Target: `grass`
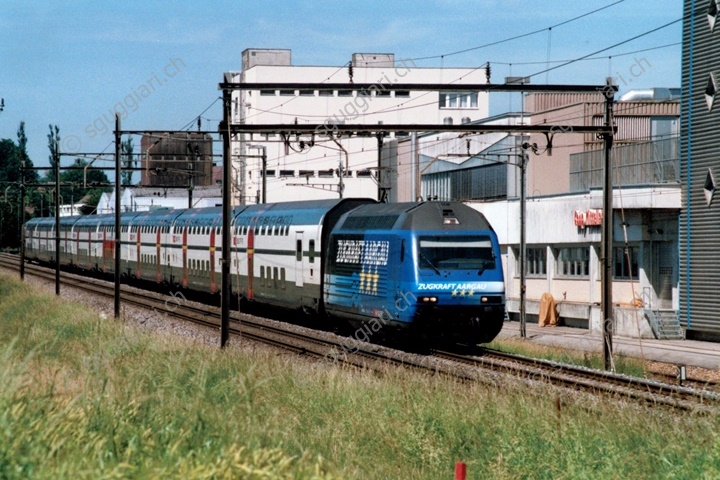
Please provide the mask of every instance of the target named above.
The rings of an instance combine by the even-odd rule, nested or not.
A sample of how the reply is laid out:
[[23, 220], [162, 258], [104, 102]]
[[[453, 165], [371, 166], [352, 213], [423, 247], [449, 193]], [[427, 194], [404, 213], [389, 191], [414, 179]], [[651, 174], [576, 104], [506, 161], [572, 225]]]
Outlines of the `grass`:
[[[502, 339], [496, 338], [493, 342], [487, 343], [486, 347], [508, 353], [520, 354], [525, 356], [550, 360], [573, 365], [577, 365], [597, 369], [604, 369], [604, 360], [601, 352], [590, 352], [578, 350], [571, 350], [533, 343], [526, 340], [515, 338], [508, 338]], [[614, 355], [613, 360], [616, 373], [640, 377], [644, 377], [647, 372], [643, 362], [639, 359], [618, 355]]]
[[424, 376], [389, 367], [384, 376], [299, 361], [296, 357], [246, 349], [219, 350], [182, 339], [145, 333], [115, 320], [101, 320], [94, 311], [38, 292], [0, 275], [0, 478], [251, 478], [255, 479], [294, 478], [422, 479], [451, 478], [455, 461], [468, 462], [468, 478], [538, 478], [542, 479], [613, 478], [720, 478], [720, 427], [718, 419], [629, 406], [613, 402], [564, 399], [559, 410], [555, 395], [530, 395], [518, 384], [510, 383], [498, 388], [481, 385], [464, 385], [447, 378]]

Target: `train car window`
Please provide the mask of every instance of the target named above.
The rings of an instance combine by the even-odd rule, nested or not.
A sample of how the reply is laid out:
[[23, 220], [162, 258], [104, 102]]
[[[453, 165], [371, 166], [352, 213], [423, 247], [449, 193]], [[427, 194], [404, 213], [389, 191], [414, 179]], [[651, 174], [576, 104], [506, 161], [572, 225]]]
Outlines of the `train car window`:
[[280, 272], [281, 278], [281, 289], [286, 289], [286, 271], [284, 267], [282, 267]]
[[309, 263], [314, 263], [315, 255], [315, 240], [310, 239], [309, 244]]
[[278, 267], [273, 267], [273, 286], [276, 290], [278, 287]]
[[302, 241], [299, 239], [297, 239], [296, 242], [296, 261], [301, 261], [302, 259]]
[[265, 286], [265, 277], [264, 279], [265, 272], [265, 268], [266, 267], [262, 266], [260, 268], [260, 282], [261, 286]]
[[400, 262], [402, 262], [404, 261], [405, 251], [405, 242], [404, 238], [401, 242], [400, 257]]
[[289, 227], [290, 229], [289, 225], [286, 225], [285, 230], [285, 235], [288, 236], [289, 234]]

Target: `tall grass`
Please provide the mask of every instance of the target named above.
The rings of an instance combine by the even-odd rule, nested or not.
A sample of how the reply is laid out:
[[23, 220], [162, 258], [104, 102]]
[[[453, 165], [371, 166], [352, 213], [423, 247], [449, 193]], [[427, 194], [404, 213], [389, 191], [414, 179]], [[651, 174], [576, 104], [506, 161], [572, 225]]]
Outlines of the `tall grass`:
[[470, 478], [716, 478], [720, 476], [720, 438], [717, 418], [682, 415], [602, 401], [560, 399], [528, 394], [520, 385], [510, 382], [500, 388], [462, 384], [447, 378], [418, 375], [389, 367], [383, 374], [325, 367], [262, 349], [215, 349], [182, 339], [155, 336], [114, 320], [102, 320], [92, 311], [31, 290], [9, 278], [0, 276], [0, 478], [404, 478], [451, 478], [455, 461], [467, 461]]

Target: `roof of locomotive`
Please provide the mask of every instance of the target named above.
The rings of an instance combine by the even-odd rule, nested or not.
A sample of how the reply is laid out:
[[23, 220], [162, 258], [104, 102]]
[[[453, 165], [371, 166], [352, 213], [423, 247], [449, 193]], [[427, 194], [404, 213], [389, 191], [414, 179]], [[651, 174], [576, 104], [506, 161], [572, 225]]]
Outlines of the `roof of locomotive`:
[[441, 229], [447, 231], [492, 230], [490, 225], [482, 214], [460, 202], [446, 202], [432, 201], [419, 203], [374, 204], [361, 206], [345, 214], [338, 224], [335, 230], [352, 231], [383, 230], [399, 229], [406, 230], [434, 230]]

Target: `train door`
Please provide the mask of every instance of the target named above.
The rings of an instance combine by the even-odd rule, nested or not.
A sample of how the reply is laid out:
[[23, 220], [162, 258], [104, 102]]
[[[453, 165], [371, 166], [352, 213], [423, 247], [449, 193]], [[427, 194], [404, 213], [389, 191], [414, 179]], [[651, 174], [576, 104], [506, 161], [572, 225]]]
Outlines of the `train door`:
[[303, 287], [303, 277], [304, 273], [303, 268], [303, 251], [302, 247], [303, 241], [303, 232], [296, 232], [296, 250], [295, 273], [295, 285], [298, 287]]

